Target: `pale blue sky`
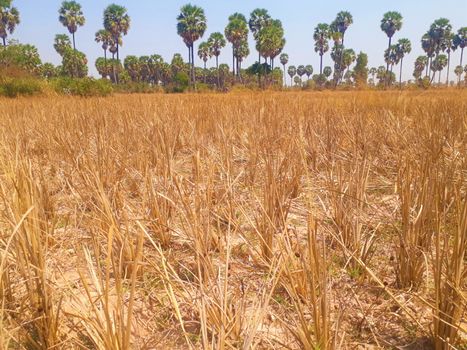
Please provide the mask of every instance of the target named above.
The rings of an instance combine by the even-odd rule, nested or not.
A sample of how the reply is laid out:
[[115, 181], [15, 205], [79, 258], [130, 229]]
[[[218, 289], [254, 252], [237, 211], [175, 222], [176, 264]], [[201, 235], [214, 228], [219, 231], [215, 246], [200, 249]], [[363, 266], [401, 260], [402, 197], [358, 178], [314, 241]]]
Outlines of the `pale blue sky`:
[[[404, 18], [402, 30], [395, 35], [395, 39], [405, 37], [411, 39], [413, 49], [407, 60], [404, 78], [411, 79], [414, 58], [423, 53], [420, 46], [420, 38], [434, 20], [442, 16], [450, 19], [455, 30], [462, 26], [467, 26], [467, 0], [394, 0], [390, 2], [377, 0], [329, 0], [320, 2], [308, 0], [271, 1], [261, 0], [199, 0], [190, 2], [204, 8], [208, 22], [208, 29], [203, 39], [207, 39], [210, 33], [216, 31], [223, 32], [229, 15], [235, 12], [240, 12], [248, 16], [253, 9], [259, 7], [268, 9], [272, 17], [280, 19], [284, 26], [287, 43], [284, 50], [290, 57], [290, 64], [312, 64], [316, 71], [319, 67], [319, 56], [313, 51], [313, 28], [320, 22], [330, 23], [335, 17], [336, 13], [342, 10], [349, 10], [354, 18], [354, 23], [346, 32], [346, 47], [352, 47], [356, 52], [363, 51], [369, 55], [369, 66], [383, 65], [383, 53], [387, 45], [387, 36], [378, 28], [384, 11], [395, 10], [401, 12]], [[120, 0], [114, 2], [126, 7], [132, 19], [131, 29], [125, 38], [120, 56], [133, 55], [159, 54], [169, 61], [174, 53], [178, 52], [186, 56], [187, 49], [176, 33], [176, 17], [181, 6], [189, 1], [176, 0]], [[12, 37], [22, 42], [36, 45], [44, 61], [60, 64], [60, 58], [53, 48], [53, 37], [58, 33], [68, 32], [58, 21], [58, 10], [61, 0], [13, 0], [13, 4], [18, 8], [21, 14], [21, 23]], [[102, 11], [112, 1], [94, 0], [80, 0], [87, 22], [76, 34], [77, 48], [88, 56], [90, 73], [95, 75], [94, 60], [103, 54], [99, 45], [94, 42], [94, 33], [102, 27]], [[250, 34], [250, 47], [251, 53], [244, 66], [251, 64], [258, 57]], [[220, 62], [230, 63], [231, 47], [226, 47], [221, 55]], [[452, 71], [459, 61], [460, 52], [455, 52], [453, 56]], [[326, 53], [324, 65], [331, 65], [330, 55]]]

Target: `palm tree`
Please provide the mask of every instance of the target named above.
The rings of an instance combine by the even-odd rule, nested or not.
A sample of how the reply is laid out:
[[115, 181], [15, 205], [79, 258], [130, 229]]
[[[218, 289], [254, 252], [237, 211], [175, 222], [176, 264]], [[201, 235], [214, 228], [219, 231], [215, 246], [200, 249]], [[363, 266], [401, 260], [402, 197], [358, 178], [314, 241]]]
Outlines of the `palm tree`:
[[151, 83], [152, 79], [151, 66], [151, 60], [150, 56], [144, 56], [138, 57], [137, 65], [139, 71], [138, 72], [138, 77], [140, 81], [148, 83]]
[[54, 39], [54, 48], [59, 55], [63, 57], [66, 51], [71, 48], [71, 43], [69, 37], [65, 34], [57, 34]]
[[293, 85], [293, 80], [292, 80], [295, 75], [296, 75], [297, 71], [296, 67], [292, 65], [288, 67], [288, 72], [287, 70], [289, 77], [290, 75], [291, 81], [291, 85]]
[[306, 72], [305, 66], [303, 65], [299, 65], [297, 68], [297, 74], [300, 78], [300, 86], [302, 83], [302, 77]]
[[232, 45], [232, 58], [233, 62], [232, 69], [233, 76], [235, 76], [235, 69], [237, 65], [235, 61], [236, 55], [235, 53], [243, 42], [247, 40], [248, 34], [248, 26], [245, 17], [239, 13], [235, 13], [229, 17], [229, 22], [225, 29], [225, 36]]
[[305, 74], [307, 75], [307, 79], [311, 79], [310, 78], [313, 73], [313, 69], [312, 65], [306, 65], [305, 68]]
[[11, 1], [6, 1], [5, 5], [0, 6], [0, 36], [3, 41], [3, 45], [6, 46], [6, 39], [8, 35], [13, 33], [16, 27], [20, 22], [19, 12], [16, 7], [11, 7]]
[[138, 57], [130, 55], [131, 56], [127, 56], [124, 60], [124, 67], [130, 77], [132, 81], [139, 81], [140, 79], [141, 73], [140, 75], [141, 70], [141, 66], [140, 61]]
[[421, 44], [423, 49], [427, 55], [427, 60], [426, 71], [425, 76], [428, 76], [431, 63], [435, 53], [435, 44], [433, 39], [427, 31], [422, 37]]
[[[271, 19], [270, 15], [266, 9], [257, 8], [251, 12], [250, 17], [248, 24], [251, 31], [255, 40], [257, 40], [257, 36], [258, 34], [264, 26], [270, 23]], [[258, 52], [258, 63], [261, 64], [261, 54], [262, 53]]]
[[416, 60], [414, 66], [414, 72], [413, 74], [414, 78], [419, 79], [420, 79], [423, 72], [426, 68], [428, 65], [428, 60], [427, 56], [418, 56]]
[[265, 58], [267, 64], [268, 57], [270, 60], [271, 72], [274, 68], [274, 60], [280, 53], [285, 45], [284, 32], [281, 21], [277, 20], [271, 20], [267, 25], [263, 26], [256, 36], [256, 49], [260, 52], [261, 56]]
[[463, 53], [464, 49], [467, 45], [467, 27], [463, 27], [458, 30], [458, 31], [456, 35], [454, 36], [453, 41], [453, 50], [455, 50], [458, 48], [462, 49], [461, 50], [460, 61], [460, 65], [462, 68], [463, 58]]
[[[267, 10], [262, 8], [257, 8], [251, 12], [249, 21], [248, 22], [249, 28], [251, 31], [256, 42], [256, 47], [258, 47], [258, 37], [259, 33], [263, 27], [269, 24], [272, 20], [272, 19]], [[259, 68], [261, 65], [261, 58], [262, 56], [260, 51], [258, 49], [258, 62]], [[258, 72], [258, 85], [261, 86], [261, 68]]]
[[[390, 67], [390, 70], [386, 69], [386, 78], [389, 79], [390, 76], [392, 76], [393, 66], [398, 63], [397, 45], [392, 45], [387, 49], [385, 50], [384, 57], [386, 64], [387, 62], [387, 67]], [[389, 80], [386, 80], [386, 85], [389, 85]]]
[[284, 30], [282, 24], [280, 20], [272, 20], [270, 24], [264, 27], [266, 30], [262, 31], [267, 33], [267, 37], [269, 38], [270, 42], [270, 51], [268, 56], [270, 60], [271, 66], [271, 70], [275, 69], [274, 61], [277, 56], [281, 53], [285, 45], [286, 41], [284, 37]]
[[283, 67], [284, 77], [284, 82], [286, 86], [286, 66], [289, 60], [289, 57], [287, 53], [282, 53], [280, 56], [280, 61]]
[[59, 20], [61, 24], [65, 26], [68, 30], [71, 35], [72, 33], [73, 43], [73, 49], [76, 50], [75, 39], [75, 34], [79, 26], [83, 26], [85, 23], [85, 18], [82, 11], [80, 4], [75, 1], [63, 1], [61, 6], [59, 10]]
[[327, 66], [323, 68], [323, 73], [326, 78], [329, 78], [332, 74], [332, 68], [329, 66]]
[[193, 85], [195, 82], [194, 55], [194, 42], [202, 37], [207, 27], [207, 22], [204, 10], [200, 7], [189, 4], [182, 7], [177, 18], [177, 32], [179, 36], [181, 36], [189, 51], [189, 62], [191, 69], [190, 79]]
[[235, 52], [235, 56], [237, 64], [237, 74], [240, 80], [241, 81], [242, 81], [241, 70], [241, 64], [246, 57], [250, 54], [249, 45], [248, 47], [248, 42], [246, 39], [241, 41], [239, 45], [236, 49]]
[[173, 56], [170, 66], [171, 70], [173, 76], [177, 75], [178, 73], [184, 70], [186, 66], [184, 60], [183, 62], [183, 58], [180, 53], [175, 53]]
[[460, 86], [460, 81], [463, 71], [463, 67], [460, 65], [456, 66], [456, 67], [454, 71], [458, 78], [458, 86]]
[[204, 83], [206, 83], [206, 68], [207, 70], [206, 64], [208, 60], [211, 56], [211, 51], [208, 42], [201, 42], [198, 48], [198, 56], [204, 63]]
[[343, 70], [348, 69], [350, 69], [350, 66], [354, 63], [356, 59], [356, 55], [354, 50], [352, 49], [346, 49], [343, 51], [342, 60], [342, 64]]
[[377, 68], [377, 72], [376, 77], [379, 81], [380, 86], [383, 82], [385, 82], [387, 78], [387, 74], [386, 70], [384, 66], [380, 66]]
[[295, 84], [296, 85], [301, 86], [302, 84], [302, 82], [301, 77], [297, 76], [295, 76], [293, 80]]
[[331, 57], [334, 62], [334, 74], [333, 78], [334, 82], [334, 87], [336, 88], [343, 74], [341, 73], [343, 72], [342, 65], [342, 57], [344, 49], [342, 45], [340, 43], [341, 34], [336, 32], [335, 31], [334, 40], [334, 45], [331, 51]]
[[396, 46], [396, 53], [397, 57], [400, 62], [400, 68], [399, 83], [401, 89], [402, 85], [401, 81], [402, 77], [403, 59], [405, 55], [410, 53], [412, 48], [411, 47], [411, 43], [409, 39], [403, 38], [404, 39], [399, 39], [399, 40]]
[[102, 44], [102, 48], [104, 52], [104, 65], [106, 65], [107, 57], [107, 51], [109, 48], [113, 43], [113, 39], [112, 34], [108, 31], [104, 29], [101, 29], [95, 33], [95, 41]]
[[129, 16], [125, 7], [114, 4], [110, 4], [104, 11], [104, 28], [112, 34], [113, 40], [115, 44], [115, 51], [117, 57], [116, 58], [119, 62], [119, 48], [122, 44], [122, 36], [127, 34], [130, 27], [131, 20]]
[[315, 41], [315, 52], [319, 53], [320, 57], [320, 76], [323, 72], [322, 70], [323, 68], [323, 56], [329, 49], [329, 45], [328, 41], [330, 37], [330, 29], [329, 25], [324, 23], [319, 23], [316, 27], [314, 31], [314, 35], [313, 37]]
[[[434, 51], [437, 57], [439, 56], [440, 52], [444, 52], [447, 48], [445, 44], [444, 44], [448, 38], [452, 36], [452, 27], [448, 19], [444, 18], [439, 18], [432, 23], [428, 32], [431, 39], [434, 47]], [[432, 68], [433, 72], [433, 76], [431, 80], [433, 80], [435, 76], [436, 68], [434, 71]], [[441, 66], [440, 61], [438, 60], [437, 65], [438, 69]]]
[[[402, 27], [402, 15], [398, 12], [394, 11], [390, 11], [385, 13], [382, 18], [380, 27], [383, 32], [385, 32], [388, 37], [388, 50], [390, 50], [392, 41], [392, 37], [394, 36], [395, 32], [400, 30]], [[386, 70], [389, 71], [389, 64], [386, 60], [387, 65]]]
[[443, 54], [440, 54], [436, 56], [436, 57], [433, 61], [431, 67], [432, 72], [433, 70], [433, 77], [437, 71], [438, 72], [439, 72], [438, 86], [441, 82], [441, 72], [447, 65], [448, 60], [447, 56]]
[[150, 75], [150, 79], [153, 84], [158, 84], [160, 80], [161, 82], [162, 80], [162, 68], [165, 63], [161, 55], [155, 54], [151, 55], [148, 63]]
[[340, 11], [337, 15], [334, 21], [331, 23], [330, 28], [334, 42], [335, 57], [338, 57], [338, 61], [335, 61], [335, 88], [342, 77], [343, 70], [341, 66], [342, 64], [344, 45], [345, 34], [347, 30], [353, 22], [353, 18], [349, 11]]
[[335, 19], [331, 25], [332, 28], [333, 26], [333, 31], [337, 31], [337, 32], [341, 33], [342, 37], [341, 38], [341, 44], [344, 45], [344, 41], [345, 33], [351, 24], [353, 24], [353, 18], [349, 11], [342, 11], [337, 14], [337, 15]]
[[450, 84], [449, 83], [449, 74], [451, 57], [451, 53], [454, 47], [453, 41], [454, 37], [454, 33], [448, 32], [440, 44], [441, 46], [441, 51], [447, 53], [448, 61], [447, 66], [446, 85]]
[[211, 56], [215, 56], [216, 58], [217, 83], [217, 87], [219, 88], [220, 87], [219, 66], [218, 62], [218, 58], [221, 52], [221, 49], [225, 47], [226, 43], [226, 41], [223, 35], [219, 32], [215, 32], [210, 35], [210, 36], [208, 40], [208, 44], [210, 48], [211, 54]]

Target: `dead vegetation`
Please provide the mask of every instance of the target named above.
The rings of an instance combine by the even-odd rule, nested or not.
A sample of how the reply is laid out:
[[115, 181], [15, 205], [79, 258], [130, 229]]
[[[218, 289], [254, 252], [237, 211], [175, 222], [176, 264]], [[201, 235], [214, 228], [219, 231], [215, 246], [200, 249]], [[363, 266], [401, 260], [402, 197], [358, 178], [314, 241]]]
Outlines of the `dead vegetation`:
[[467, 173], [466, 151], [467, 97], [465, 90], [427, 92], [251, 93], [224, 95], [134, 95], [84, 99], [64, 97], [0, 100], [0, 348], [5, 349], [255, 349], [352, 349], [356, 348], [465, 349], [467, 342], [466, 325]]

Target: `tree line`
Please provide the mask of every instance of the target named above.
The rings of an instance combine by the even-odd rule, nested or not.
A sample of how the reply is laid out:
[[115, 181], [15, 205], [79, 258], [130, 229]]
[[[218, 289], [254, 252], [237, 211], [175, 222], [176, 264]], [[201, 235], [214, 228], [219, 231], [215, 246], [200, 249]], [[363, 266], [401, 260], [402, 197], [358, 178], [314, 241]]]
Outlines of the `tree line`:
[[[358, 54], [351, 48], [345, 47], [345, 35], [353, 23], [353, 17], [349, 11], [340, 11], [331, 23], [318, 23], [313, 32], [314, 50], [320, 57], [319, 69], [316, 73], [311, 65], [288, 66], [290, 56], [283, 51], [286, 42], [284, 30], [281, 21], [271, 17], [266, 9], [254, 9], [248, 19], [242, 13], [234, 13], [229, 17], [224, 32], [213, 32], [203, 42], [207, 29], [207, 19], [204, 11], [201, 7], [189, 4], [182, 7], [176, 19], [178, 34], [188, 49], [188, 62], [184, 61], [182, 55], [175, 53], [170, 63], [157, 54], [138, 57], [130, 55], [121, 60], [120, 53], [124, 37], [130, 29], [131, 19], [125, 7], [111, 3], [103, 12], [102, 28], [95, 33], [95, 41], [102, 47], [103, 55], [96, 60], [95, 66], [100, 76], [116, 84], [129, 82], [159, 85], [199, 86], [203, 84], [221, 89], [233, 84], [256, 85], [262, 87], [277, 85], [330, 87], [376, 85], [386, 87], [403, 84], [402, 79], [404, 58], [412, 51], [412, 42], [406, 38], [400, 38], [395, 42], [397, 33], [403, 28], [403, 17], [399, 12], [389, 11], [383, 15], [380, 28], [388, 37], [388, 46], [383, 55], [385, 65], [368, 68], [368, 56], [362, 52]], [[467, 42], [467, 26], [454, 31], [448, 19], [440, 18], [433, 22], [421, 39], [420, 44], [425, 53], [415, 60], [413, 74], [415, 83], [426, 87], [435, 82], [441, 84], [442, 71], [447, 70], [445, 83], [449, 84], [449, 75], [452, 51], [460, 50], [460, 61], [454, 70], [459, 86], [464, 73], [467, 78], [467, 66], [463, 67], [463, 52]], [[35, 68], [43, 77], [50, 78], [62, 75], [77, 79], [88, 75], [88, 62], [85, 54], [76, 49], [76, 33], [86, 22], [81, 5], [75, 1], [63, 1], [58, 11], [58, 20], [67, 29], [69, 34], [57, 34], [54, 40], [54, 48], [62, 58], [61, 66], [56, 67], [47, 62]], [[0, 35], [5, 50], [8, 38], [20, 23], [20, 13], [10, 0], [0, 0]], [[17, 61], [25, 62], [38, 54], [33, 46], [10, 41], [10, 46], [17, 46], [12, 52], [26, 55]], [[257, 61], [248, 68], [241, 67], [244, 60], [251, 54], [248, 42], [250, 31], [253, 36], [258, 57]], [[229, 43], [231, 47], [232, 65], [219, 64], [219, 56]], [[329, 52], [334, 66], [323, 66], [323, 57]], [[207, 69], [207, 63], [211, 59], [215, 59], [215, 68]], [[196, 67], [195, 62], [196, 55], [204, 67]], [[399, 65], [398, 80], [394, 70]], [[281, 67], [276, 67], [276, 58], [280, 63]]]

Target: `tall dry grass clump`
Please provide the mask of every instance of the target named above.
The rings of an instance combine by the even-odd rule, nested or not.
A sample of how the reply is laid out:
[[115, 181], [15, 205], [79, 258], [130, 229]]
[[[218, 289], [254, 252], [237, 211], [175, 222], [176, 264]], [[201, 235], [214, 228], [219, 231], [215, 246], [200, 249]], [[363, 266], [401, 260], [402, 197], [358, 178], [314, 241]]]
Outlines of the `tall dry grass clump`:
[[356, 347], [462, 349], [466, 341], [466, 155], [466, 91], [449, 89], [435, 92], [317, 92], [160, 95], [130, 95], [82, 99], [69, 97], [0, 99], [0, 348], [133, 349], [351, 349]]

